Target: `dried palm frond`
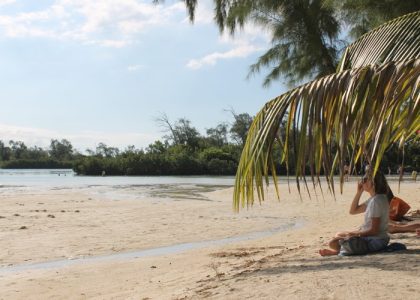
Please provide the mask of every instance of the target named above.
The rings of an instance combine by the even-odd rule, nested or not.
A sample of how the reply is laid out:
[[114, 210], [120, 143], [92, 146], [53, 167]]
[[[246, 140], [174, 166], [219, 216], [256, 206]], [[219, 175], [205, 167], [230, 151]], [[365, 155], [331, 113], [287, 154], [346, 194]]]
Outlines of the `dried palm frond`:
[[[390, 21], [366, 34], [347, 47], [337, 73], [316, 80], [296, 88], [268, 102], [256, 116], [248, 134], [236, 175], [233, 204], [235, 209], [254, 204], [254, 191], [256, 190], [260, 203], [264, 198], [264, 182], [268, 186], [270, 172], [278, 195], [275, 160], [285, 164], [287, 171], [292, 157], [291, 152], [293, 147], [296, 184], [300, 193], [300, 178], [306, 185], [305, 168], [309, 167], [313, 184], [319, 182], [321, 174], [325, 175], [329, 187], [334, 194], [333, 173], [338, 169], [340, 173], [340, 190], [342, 191], [345, 159], [350, 159], [350, 170], [357, 161], [366, 160], [373, 166], [375, 174], [385, 151], [390, 144], [397, 142], [401, 145], [420, 128], [420, 80], [420, 12], [415, 12]], [[288, 120], [285, 126], [285, 140], [280, 142], [282, 157], [273, 158], [273, 146], [278, 138], [280, 125], [284, 119]]]
[[338, 72], [348, 69], [355, 68], [372, 64], [382, 64], [391, 61], [396, 61], [407, 60], [420, 57], [420, 10], [389, 21], [365, 34], [347, 47], [338, 67]]
[[[390, 62], [380, 66], [374, 65], [348, 70], [327, 76], [294, 89], [268, 102], [257, 115], [249, 131], [247, 141], [244, 147], [236, 176], [234, 196], [234, 208], [238, 211], [240, 203], [250, 205], [254, 203], [254, 186], [260, 201], [264, 199], [263, 180], [267, 184], [270, 171], [277, 189], [274, 161], [272, 151], [281, 121], [287, 112], [286, 138], [282, 146], [282, 157], [278, 158], [288, 166], [292, 132], [296, 140], [294, 144], [296, 173], [296, 180], [300, 191], [299, 178], [305, 178], [305, 167], [309, 164], [312, 180], [314, 184], [323, 172], [333, 192], [333, 173], [339, 168], [343, 184], [344, 164], [349, 144], [352, 150], [349, 156], [352, 165], [366, 156], [376, 171], [386, 148], [393, 142], [403, 142], [420, 128], [420, 59], [412, 59], [408, 61]], [[331, 151], [335, 146], [336, 152]]]

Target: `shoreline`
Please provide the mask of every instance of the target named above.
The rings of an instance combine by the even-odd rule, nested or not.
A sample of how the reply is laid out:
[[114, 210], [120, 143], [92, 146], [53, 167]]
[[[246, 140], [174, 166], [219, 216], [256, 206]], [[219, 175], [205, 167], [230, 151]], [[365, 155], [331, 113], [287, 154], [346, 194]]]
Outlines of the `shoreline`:
[[[420, 252], [420, 239], [413, 234], [394, 234], [391, 239], [406, 244], [409, 250], [397, 253], [385, 253], [356, 257], [320, 257], [317, 252], [337, 231], [356, 227], [362, 223], [363, 216], [348, 216], [348, 208], [355, 190], [355, 183], [345, 183], [343, 194], [337, 193], [335, 198], [324, 189], [324, 196], [309, 198], [303, 191], [301, 200], [293, 184], [289, 195], [287, 182], [280, 185], [280, 202], [276, 200], [273, 187], [268, 188], [265, 202], [260, 206], [257, 201], [252, 208], [242, 210], [237, 214], [232, 211], [232, 187], [202, 194], [211, 201], [181, 199], [174, 200], [150, 198], [144, 200], [106, 199], [99, 195], [94, 197], [85, 193], [54, 191], [37, 195], [0, 196], [3, 208], [0, 221], [0, 247], [7, 250], [0, 254], [0, 264], [30, 264], [54, 260], [60, 261], [81, 256], [95, 257], [109, 254], [122, 255], [138, 250], [161, 248], [170, 245], [180, 245], [196, 240], [216, 240], [277, 227], [288, 219], [292, 222], [305, 221], [304, 226], [259, 237], [220, 245], [209, 245], [176, 253], [163, 253], [159, 255], [83, 262], [56, 268], [23, 270], [12, 273], [0, 272], [0, 290], [4, 299], [65, 299], [69, 297], [76, 299], [193, 299], [201, 298], [220, 299], [252, 298], [257, 299], [396, 299], [414, 299], [420, 292], [418, 281], [420, 270], [418, 259]], [[410, 204], [413, 210], [420, 208], [420, 184], [402, 182], [399, 196]], [[398, 182], [390, 182], [391, 188], [396, 192]], [[393, 287], [384, 291], [383, 286]], [[18, 229], [25, 225], [28, 229]]]

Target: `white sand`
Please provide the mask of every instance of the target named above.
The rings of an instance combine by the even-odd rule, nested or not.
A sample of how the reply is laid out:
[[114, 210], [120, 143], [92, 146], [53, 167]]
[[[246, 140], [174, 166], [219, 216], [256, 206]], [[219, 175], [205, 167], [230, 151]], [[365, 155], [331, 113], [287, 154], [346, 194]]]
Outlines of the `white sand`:
[[[294, 186], [290, 195], [286, 185], [281, 185], [282, 201], [277, 202], [271, 191], [262, 206], [256, 204], [252, 209], [234, 213], [231, 208], [232, 188], [205, 194], [212, 201], [156, 199], [135, 200], [103, 199], [80, 193], [61, 191], [49, 191], [42, 194], [1, 196], [0, 225], [0, 299], [194, 299], [198, 298], [233, 299], [417, 299], [420, 294], [420, 239], [411, 233], [393, 235], [391, 240], [405, 243], [410, 250], [398, 253], [385, 253], [356, 257], [321, 257], [316, 253], [337, 231], [354, 228], [361, 224], [363, 216], [351, 216], [347, 212], [356, 188], [354, 182], [346, 184], [343, 196], [338, 193], [335, 201], [331, 195], [309, 199], [305, 193], [301, 201]], [[198, 241], [215, 240], [276, 228], [285, 223], [305, 221], [303, 227], [275, 233], [269, 237], [185, 251], [180, 253], [136, 258], [99, 261], [80, 260], [74, 265], [37, 269], [29, 268], [13, 272], [11, 266], [127, 252]], [[402, 183], [401, 192], [396, 194], [407, 201], [414, 209], [420, 209], [420, 183]], [[397, 191], [396, 183], [391, 183], [392, 190]]]

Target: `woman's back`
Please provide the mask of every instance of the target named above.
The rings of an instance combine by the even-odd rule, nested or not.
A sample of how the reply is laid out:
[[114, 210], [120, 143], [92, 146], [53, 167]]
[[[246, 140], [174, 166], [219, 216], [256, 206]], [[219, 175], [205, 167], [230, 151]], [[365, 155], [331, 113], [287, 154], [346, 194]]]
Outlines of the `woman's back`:
[[388, 237], [388, 229], [389, 207], [388, 197], [384, 194], [376, 194], [370, 198], [365, 202], [366, 208], [364, 219], [364, 223], [361, 228], [361, 230], [369, 230], [372, 226], [372, 218], [380, 218], [380, 223], [378, 235], [372, 236], [378, 238], [384, 238]]

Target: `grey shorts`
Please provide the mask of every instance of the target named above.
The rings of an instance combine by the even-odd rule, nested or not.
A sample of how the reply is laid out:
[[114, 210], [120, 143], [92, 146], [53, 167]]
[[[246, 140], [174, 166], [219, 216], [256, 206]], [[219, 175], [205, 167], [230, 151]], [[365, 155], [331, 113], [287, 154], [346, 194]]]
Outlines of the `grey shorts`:
[[385, 238], [369, 237], [362, 237], [362, 239], [366, 241], [368, 245], [369, 251], [370, 252], [374, 252], [382, 250], [388, 245], [390, 239], [389, 237]]
[[339, 242], [340, 246], [341, 246], [339, 254], [340, 256], [357, 255], [361, 255], [382, 250], [386, 247], [389, 241], [389, 237], [384, 238], [372, 237], [351, 237], [347, 239], [340, 239]]

